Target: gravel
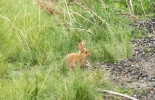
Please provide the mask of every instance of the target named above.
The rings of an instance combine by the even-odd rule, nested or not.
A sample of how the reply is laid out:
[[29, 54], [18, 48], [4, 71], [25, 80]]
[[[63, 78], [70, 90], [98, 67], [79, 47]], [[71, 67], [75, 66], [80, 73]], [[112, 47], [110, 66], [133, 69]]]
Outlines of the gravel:
[[137, 98], [140, 100], [155, 100], [155, 19], [151, 19], [153, 20], [142, 21], [136, 22], [135, 25], [137, 27], [140, 29], [142, 27], [147, 29], [149, 34], [151, 33], [152, 35], [151, 37], [140, 39], [135, 39], [132, 41], [133, 47], [133, 54], [131, 58], [127, 60], [123, 60], [117, 63], [111, 64], [107, 64], [103, 63], [95, 64], [95, 68], [96, 66], [96, 65], [105, 70], [109, 71], [111, 74], [110, 79], [123, 87], [128, 87], [133, 88], [137, 90], [137, 93], [134, 94], [133, 97]]

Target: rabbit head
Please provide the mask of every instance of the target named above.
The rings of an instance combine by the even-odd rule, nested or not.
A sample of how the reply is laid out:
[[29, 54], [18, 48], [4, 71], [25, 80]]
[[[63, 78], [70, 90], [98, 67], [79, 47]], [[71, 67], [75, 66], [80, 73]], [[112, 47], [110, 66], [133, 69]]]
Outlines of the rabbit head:
[[85, 44], [85, 41], [80, 42], [82, 43], [78, 43], [79, 54], [81, 55], [83, 59], [88, 59], [91, 55], [90, 51], [88, 49], [84, 48]]

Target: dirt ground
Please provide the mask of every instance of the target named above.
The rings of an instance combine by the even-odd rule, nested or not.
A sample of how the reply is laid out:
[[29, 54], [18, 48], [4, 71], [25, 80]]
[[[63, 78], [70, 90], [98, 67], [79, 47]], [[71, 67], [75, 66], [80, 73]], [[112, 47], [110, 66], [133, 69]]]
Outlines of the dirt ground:
[[[123, 60], [117, 63], [113, 64], [108, 64], [102, 63], [98, 64], [99, 67], [110, 72], [111, 76], [110, 77], [111, 80], [125, 88], [129, 87], [132, 88], [136, 89], [138, 92], [137, 92], [132, 96], [140, 100], [155, 100], [155, 19], [150, 20], [140, 21], [135, 22], [135, 27], [140, 30], [145, 28], [146, 32], [143, 37], [144, 38], [137, 38], [133, 40], [131, 44], [133, 45], [133, 54], [131, 58], [127, 60]], [[132, 33], [135, 34], [136, 36], [136, 33]]]

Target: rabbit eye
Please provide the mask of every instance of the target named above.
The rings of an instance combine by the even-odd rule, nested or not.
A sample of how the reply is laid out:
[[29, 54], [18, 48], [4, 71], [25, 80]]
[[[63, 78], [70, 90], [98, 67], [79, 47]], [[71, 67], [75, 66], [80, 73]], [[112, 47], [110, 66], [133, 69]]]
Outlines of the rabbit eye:
[[89, 52], [84, 52], [87, 54]]

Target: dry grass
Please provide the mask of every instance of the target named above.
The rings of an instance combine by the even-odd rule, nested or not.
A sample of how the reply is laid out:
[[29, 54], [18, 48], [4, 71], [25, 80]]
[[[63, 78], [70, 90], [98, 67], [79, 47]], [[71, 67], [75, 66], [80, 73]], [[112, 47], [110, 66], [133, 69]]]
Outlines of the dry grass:
[[51, 1], [37, 1], [39, 7], [44, 10], [47, 14], [52, 15], [59, 14], [59, 12], [56, 8], [55, 9], [53, 5], [55, 4]]

